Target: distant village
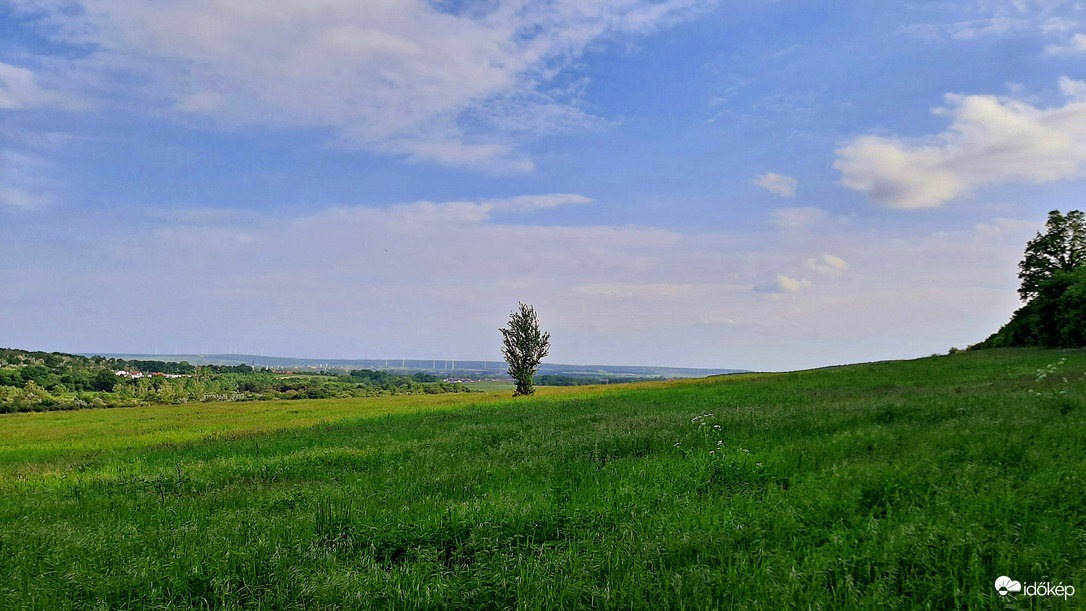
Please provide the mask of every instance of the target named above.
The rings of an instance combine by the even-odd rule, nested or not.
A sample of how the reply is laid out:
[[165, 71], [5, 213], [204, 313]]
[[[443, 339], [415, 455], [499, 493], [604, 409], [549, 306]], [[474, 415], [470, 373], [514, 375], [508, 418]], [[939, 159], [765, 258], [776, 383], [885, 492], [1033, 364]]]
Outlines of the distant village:
[[[191, 378], [192, 374], [175, 374], [156, 372], [147, 372], [123, 370], [116, 370], [113, 372], [116, 376], [131, 379], [154, 378], [166, 378], [170, 379], [179, 378]], [[442, 380], [446, 383], [466, 383], [484, 381], [509, 381], [510, 377], [480, 376], [472, 376], [449, 377]], [[268, 368], [264, 370], [276, 374], [303, 374], [304, 372], [293, 370], [283, 370]]]
[[117, 370], [113, 373], [119, 377], [123, 377], [131, 379], [151, 378], [155, 377], [168, 378], [187, 378], [192, 376], [189, 374], [170, 374], [158, 372], [145, 372], [135, 371]]

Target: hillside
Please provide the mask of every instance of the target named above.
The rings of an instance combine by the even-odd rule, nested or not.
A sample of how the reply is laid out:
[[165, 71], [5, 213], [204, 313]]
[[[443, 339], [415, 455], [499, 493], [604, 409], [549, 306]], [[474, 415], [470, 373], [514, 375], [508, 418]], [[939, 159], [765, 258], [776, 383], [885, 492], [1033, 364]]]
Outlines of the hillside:
[[0, 608], [274, 608], [278, 609], [527, 608], [1004, 609], [993, 580], [1005, 574], [1021, 582], [1069, 583], [1081, 589], [1070, 600], [1018, 598], [1023, 607], [1075, 608], [1086, 591], [1086, 352], [1019, 348], [781, 374], [742, 375], [678, 382], [558, 389], [514, 401], [491, 394], [151, 407], [0, 415]]
[[192, 402], [361, 397], [380, 395], [464, 392], [470, 390], [463, 385], [444, 382], [441, 377], [418, 372], [409, 375], [405, 372], [392, 373], [369, 370], [343, 370], [336, 373], [322, 371], [317, 375], [289, 375], [244, 364], [191, 364], [185, 360], [166, 361], [25, 351], [0, 348], [0, 412], [45, 411], [158, 404], [182, 404]]

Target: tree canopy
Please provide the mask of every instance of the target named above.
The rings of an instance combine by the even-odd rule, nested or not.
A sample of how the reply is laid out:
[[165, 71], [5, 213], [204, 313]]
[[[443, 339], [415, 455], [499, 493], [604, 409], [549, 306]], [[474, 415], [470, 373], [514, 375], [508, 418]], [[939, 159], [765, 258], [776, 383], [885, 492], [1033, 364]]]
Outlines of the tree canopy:
[[1057, 272], [1069, 272], [1086, 263], [1086, 223], [1083, 212], [1075, 210], [1063, 215], [1057, 209], [1049, 213], [1044, 233], [1037, 232], [1037, 236], [1027, 243], [1023, 259], [1019, 265], [1019, 278], [1023, 281], [1018, 293], [1025, 302], [1038, 296], [1046, 283], [1052, 279]]
[[1009, 322], [975, 348], [1021, 346], [1086, 347], [1086, 223], [1082, 212], [1075, 210], [1064, 215], [1057, 211], [1050, 212], [1044, 233], [1040, 233], [1027, 244], [1023, 259], [1019, 266], [1022, 284], [1018, 292], [1026, 304], [1016, 311]]
[[512, 312], [507, 328], [500, 329], [503, 336], [502, 351], [504, 359], [509, 365], [508, 373], [518, 382], [513, 396], [534, 394], [532, 378], [538, 370], [543, 358], [549, 353], [549, 344], [550, 334], [540, 330], [537, 314], [532, 306], [520, 303], [517, 311]]

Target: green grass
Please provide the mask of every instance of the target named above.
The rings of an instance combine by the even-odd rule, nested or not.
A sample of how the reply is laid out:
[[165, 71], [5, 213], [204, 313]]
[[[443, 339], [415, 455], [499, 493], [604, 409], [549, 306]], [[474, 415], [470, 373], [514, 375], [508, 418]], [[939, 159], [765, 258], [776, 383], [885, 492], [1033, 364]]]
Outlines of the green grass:
[[462, 384], [472, 390], [487, 392], [503, 392], [512, 393], [516, 386], [515, 382], [509, 381], [476, 381], [472, 382], [466, 382]]
[[[0, 422], [0, 609], [616, 608], [907, 609], [1083, 608], [1086, 593], [1086, 351], [1005, 350], [773, 375], [746, 375], [694, 381], [563, 389], [529, 399], [474, 395], [139, 408], [5, 415]], [[1069, 601], [1021, 596], [1008, 604], [992, 586], [998, 576], [1075, 585], [1078, 591]], [[1039, 380], [1037, 371], [1062, 359], [1056, 373]]]

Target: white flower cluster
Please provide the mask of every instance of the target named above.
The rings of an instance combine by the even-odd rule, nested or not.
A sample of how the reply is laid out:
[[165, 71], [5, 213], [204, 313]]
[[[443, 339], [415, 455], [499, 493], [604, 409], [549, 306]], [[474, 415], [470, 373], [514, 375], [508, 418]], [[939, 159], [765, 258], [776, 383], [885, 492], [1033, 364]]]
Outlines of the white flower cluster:
[[[692, 419], [691, 423], [699, 423], [699, 421], [715, 416], [711, 412], [700, 416], [696, 416]], [[704, 426], [708, 423], [705, 422], [700, 422], [701, 425]], [[715, 427], [719, 429], [719, 426]]]
[[[1058, 362], [1052, 363], [1037, 370], [1036, 375], [1036, 382], [1040, 384], [1050, 377], [1054, 377], [1066, 362], [1066, 358], [1061, 358]], [[1063, 387], [1058, 390], [1054, 388], [1050, 391], [1053, 396], [1065, 394], [1068, 392], [1067, 386], [1069, 382], [1066, 376], [1061, 377]], [[1033, 389], [1028, 389], [1029, 394], [1039, 396], [1044, 394]]]
[[[1066, 362], [1066, 358], [1061, 358], [1058, 362], [1050, 364], [1037, 370], [1036, 381], [1039, 383], [1045, 380], [1049, 376], [1054, 375]], [[1066, 377], [1063, 382], [1067, 382]]]

